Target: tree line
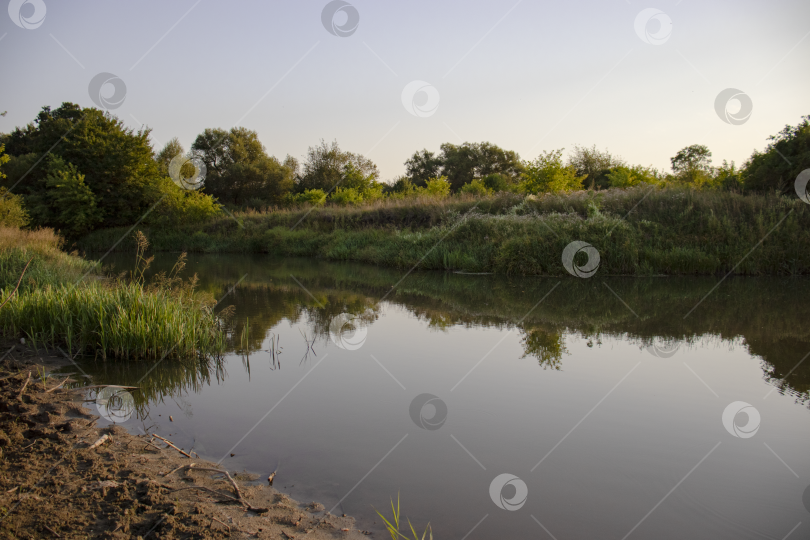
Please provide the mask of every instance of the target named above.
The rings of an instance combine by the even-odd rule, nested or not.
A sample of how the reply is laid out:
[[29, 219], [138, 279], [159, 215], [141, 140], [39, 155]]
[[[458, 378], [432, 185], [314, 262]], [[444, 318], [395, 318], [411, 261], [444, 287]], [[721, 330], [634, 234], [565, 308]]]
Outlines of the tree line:
[[[341, 149], [336, 141], [311, 146], [301, 160], [288, 155], [281, 160], [269, 154], [256, 132], [239, 126], [231, 129], [209, 128], [198, 135], [187, 152], [175, 137], [159, 150], [152, 147], [149, 128], [134, 130], [110, 113], [65, 102], [55, 110], [44, 106], [33, 122], [0, 137], [0, 222], [52, 227], [73, 238], [100, 228], [130, 225], [141, 219], [152, 225], [203, 221], [220, 214], [222, 207], [264, 209], [328, 203], [347, 205], [368, 203], [385, 198], [444, 197], [457, 193], [485, 196], [501, 192], [532, 194], [631, 187], [642, 184], [658, 185], [679, 184], [700, 188], [792, 194], [795, 177], [810, 165], [810, 114], [771, 137], [765, 150], [755, 152], [741, 167], [726, 162], [714, 167], [710, 150], [702, 144], [683, 148], [671, 158], [671, 171], [631, 164], [605, 150], [575, 146], [566, 159], [561, 148], [543, 152], [531, 161], [489, 142], [440, 145], [439, 151], [419, 150], [404, 162], [406, 174], [383, 183], [376, 165], [367, 157]], [[201, 190], [183, 190], [169, 176], [170, 163], [177, 155], [203, 162], [207, 171]]]

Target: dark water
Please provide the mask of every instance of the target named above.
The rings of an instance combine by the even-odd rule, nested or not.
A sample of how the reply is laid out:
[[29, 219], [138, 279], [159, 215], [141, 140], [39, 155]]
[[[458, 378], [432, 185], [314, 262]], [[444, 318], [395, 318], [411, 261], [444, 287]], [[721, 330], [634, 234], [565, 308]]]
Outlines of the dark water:
[[[125, 424], [133, 430], [149, 429], [230, 469], [266, 474], [279, 468], [274, 486], [301, 502], [320, 501], [334, 513], [355, 515], [378, 538], [385, 538], [373, 508], [384, 510], [399, 493], [403, 513], [421, 530], [429, 520], [437, 540], [451, 538], [632, 538], [683, 539], [810, 538], [810, 412], [807, 404], [810, 368], [810, 280], [730, 278], [714, 289], [721, 278], [584, 279], [516, 278], [415, 272], [403, 279], [403, 271], [356, 265], [229, 255], [190, 257], [189, 271], [199, 273], [202, 288], [219, 298], [238, 283], [218, 308], [235, 305], [231, 351], [220, 365], [179, 366], [167, 362], [150, 371], [151, 365], [85, 365], [99, 383], [142, 386], [135, 394], [137, 413]], [[175, 256], [159, 256], [156, 268], [171, 266]], [[131, 257], [119, 257], [116, 268], [127, 268]]]

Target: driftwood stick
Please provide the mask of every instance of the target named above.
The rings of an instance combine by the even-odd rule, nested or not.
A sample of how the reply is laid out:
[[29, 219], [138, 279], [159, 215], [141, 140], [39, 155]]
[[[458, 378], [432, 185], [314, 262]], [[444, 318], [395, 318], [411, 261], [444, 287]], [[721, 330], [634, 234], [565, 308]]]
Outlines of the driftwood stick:
[[152, 435], [160, 439], [168, 445], [176, 450], [190, 459], [192, 459], [192, 456], [176, 446], [172, 443], [166, 439], [158, 435], [154, 434]]
[[2, 304], [0, 304], [1, 309], [14, 295], [17, 291], [20, 285], [24, 275], [28, 267], [32, 261], [33, 257], [27, 262], [22, 272], [15, 288], [8, 297], [4, 300]]
[[164, 477], [170, 476], [172, 474], [182, 469], [189, 469], [194, 467], [196, 463], [191, 463], [191, 464], [178, 467], [175, 469], [165, 474]]
[[92, 445], [88, 447], [88, 451], [96, 448], [102, 444], [110, 438], [109, 434], [105, 434], [95, 441]]
[[64, 385], [64, 384], [70, 380], [70, 377], [66, 377], [63, 381], [54, 387], [45, 391], [45, 393], [50, 393], [58, 389]]
[[230, 533], [231, 530], [229, 525], [228, 525], [215, 517], [212, 516], [212, 521], [210, 526], [208, 527], [212, 529], [213, 522], [215, 521], [221, 524], [226, 527], [229, 533]]
[[31, 378], [31, 373], [29, 370], [28, 375], [28, 376], [22, 388], [19, 393], [18, 398], [18, 400], [22, 400], [22, 397], [25, 390]]

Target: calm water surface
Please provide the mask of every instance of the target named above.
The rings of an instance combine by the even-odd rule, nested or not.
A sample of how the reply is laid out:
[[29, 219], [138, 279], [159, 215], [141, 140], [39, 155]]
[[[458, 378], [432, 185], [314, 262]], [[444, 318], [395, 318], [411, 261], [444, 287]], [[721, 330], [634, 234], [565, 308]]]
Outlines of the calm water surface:
[[[188, 270], [201, 276], [201, 287], [219, 298], [239, 282], [218, 308], [233, 305], [232, 349], [219, 366], [159, 365], [140, 382], [136, 414], [126, 424], [131, 430], [148, 429], [227, 467], [265, 475], [278, 467], [275, 487], [302, 502], [319, 501], [335, 513], [353, 515], [378, 538], [385, 537], [373, 508], [384, 509], [399, 494], [403, 513], [420, 529], [431, 522], [436, 540], [452, 538], [634, 538], [683, 539], [810, 538], [810, 412], [806, 403], [810, 381], [810, 331], [810, 281], [795, 279], [728, 279], [713, 291], [720, 278], [586, 279], [517, 278], [414, 272], [401, 281], [404, 271], [356, 265], [244, 256], [192, 255]], [[85, 364], [101, 384], [136, 384], [151, 366]], [[175, 255], [161, 255], [155, 268], [170, 268]], [[131, 256], [115, 258], [116, 269], [129, 268]]]

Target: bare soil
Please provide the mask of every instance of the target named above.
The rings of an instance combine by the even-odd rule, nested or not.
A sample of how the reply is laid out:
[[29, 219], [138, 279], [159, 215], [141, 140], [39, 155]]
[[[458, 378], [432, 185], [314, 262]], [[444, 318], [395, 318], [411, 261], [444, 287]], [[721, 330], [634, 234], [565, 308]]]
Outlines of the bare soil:
[[56, 376], [40, 378], [46, 371], [69, 364], [67, 358], [36, 352], [15, 342], [0, 340], [5, 345], [0, 350], [0, 383], [0, 538], [131, 538], [168, 539], [195, 538], [352, 539], [367, 538], [368, 531], [358, 531], [352, 517], [330, 515], [321, 504], [302, 505], [273, 489], [266, 479], [223, 469], [197, 458], [191, 459], [151, 435], [132, 435], [120, 426], [96, 428], [97, 416], [84, 406], [84, 392], [57, 387], [65, 378]]

